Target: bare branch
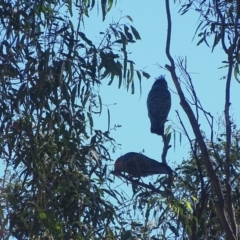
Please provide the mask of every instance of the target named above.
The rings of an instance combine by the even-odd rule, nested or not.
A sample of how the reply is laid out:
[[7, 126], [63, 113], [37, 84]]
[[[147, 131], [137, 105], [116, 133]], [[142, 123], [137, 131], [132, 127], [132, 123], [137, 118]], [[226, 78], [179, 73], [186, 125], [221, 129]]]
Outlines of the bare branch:
[[[182, 121], [178, 112], [179, 111], [176, 111], [178, 118], [183, 129], [185, 134], [186, 134], [187, 137], [191, 147], [191, 149], [197, 164], [198, 170], [200, 177], [201, 185], [201, 189], [203, 192], [204, 188], [204, 184], [202, 170], [200, 162], [198, 156], [197, 152], [196, 154], [196, 145], [194, 144], [195, 146], [193, 146], [192, 141], [189, 136], [185, 127]], [[195, 142], [196, 144], [196, 141]]]
[[164, 163], [166, 163], [166, 159], [167, 153], [169, 148], [171, 148], [171, 145], [168, 145], [168, 141], [167, 137], [168, 135], [163, 134], [162, 138], [163, 140], [164, 145], [163, 148], [162, 156], [161, 156], [163, 164]]
[[[228, 54], [228, 60], [229, 64], [225, 91], [225, 111], [224, 109], [226, 128], [226, 163], [225, 167], [226, 177], [227, 200], [228, 210], [231, 223], [234, 233], [237, 234], [237, 228], [234, 210], [234, 208], [232, 204], [232, 192], [230, 180], [230, 173], [231, 161], [230, 152], [231, 142], [232, 130], [229, 109], [231, 104], [230, 99], [230, 91], [232, 72], [233, 67], [234, 63], [234, 50], [236, 46], [239, 36], [237, 29], [237, 27], [235, 27], [235, 36], [232, 44], [229, 49]], [[237, 17], [235, 21], [238, 21]]]
[[196, 118], [189, 104], [186, 100], [185, 96], [181, 88], [175, 69], [175, 64], [173, 59], [170, 53], [171, 29], [171, 17], [169, 4], [169, 0], [165, 0], [167, 17], [168, 27], [167, 35], [166, 50], [166, 54], [170, 62], [170, 66], [168, 65], [165, 66], [170, 72], [181, 102], [180, 103], [183, 109], [188, 117], [197, 141], [201, 151], [202, 157], [205, 163], [208, 175], [209, 178], [217, 196], [218, 201], [216, 204], [217, 213], [221, 223], [226, 233], [227, 239], [236, 239], [235, 229], [233, 230], [228, 220], [225, 210], [225, 202], [222, 191], [221, 184], [215, 172], [209, 155], [208, 150], [201, 132]]
[[[160, 194], [164, 196], [169, 196], [169, 193], [172, 197], [173, 196], [171, 191], [168, 191], [171, 189], [167, 189], [164, 191], [160, 190], [157, 188], [156, 188], [151, 184], [146, 184], [142, 182], [140, 182], [140, 179], [135, 179], [129, 176], [125, 175], [121, 173], [117, 173], [117, 175], [113, 170], [111, 173], [116, 176], [119, 176], [127, 180], [132, 183], [136, 184], [150, 190], [154, 193]], [[172, 178], [171, 174], [169, 177], [169, 178], [171, 177]]]

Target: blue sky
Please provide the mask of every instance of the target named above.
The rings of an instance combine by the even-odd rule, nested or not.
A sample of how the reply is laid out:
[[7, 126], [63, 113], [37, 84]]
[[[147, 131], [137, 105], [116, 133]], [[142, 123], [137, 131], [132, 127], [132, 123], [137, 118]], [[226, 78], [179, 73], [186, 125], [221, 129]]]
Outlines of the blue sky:
[[[114, 153], [110, 153], [113, 160], [126, 153], [132, 151], [139, 152], [144, 149], [147, 156], [160, 161], [163, 146], [162, 140], [159, 136], [150, 133], [150, 122], [147, 115], [146, 101], [148, 92], [151, 88], [155, 78], [162, 74], [166, 76], [172, 97], [172, 107], [169, 114], [169, 123], [177, 130], [180, 125], [175, 112], [177, 109], [180, 113], [184, 123], [189, 131], [190, 136], [193, 136], [188, 120], [183, 112], [179, 103], [179, 99], [169, 73], [162, 69], [160, 69], [158, 65], [164, 66], [168, 61], [165, 54], [165, 47], [167, 26], [164, 1], [154, 0], [118, 0], [117, 5], [108, 13], [104, 22], [102, 22], [101, 10], [95, 9], [89, 13], [90, 18], [85, 17], [85, 30], [86, 36], [94, 42], [99, 40], [99, 32], [104, 31], [109, 24], [113, 20], [117, 21], [120, 16], [129, 15], [134, 19], [132, 24], [139, 32], [142, 39], [129, 47], [132, 53], [131, 58], [135, 63], [135, 69], [147, 71], [152, 77], [149, 79], [142, 78], [142, 94], [140, 98], [138, 79], [135, 78], [136, 93], [132, 95], [123, 88], [117, 89], [117, 78], [111, 86], [107, 86], [108, 80], [104, 80], [100, 92], [103, 104], [109, 105], [111, 116], [111, 128], [115, 123], [123, 126], [116, 131], [112, 131], [111, 136], [122, 146]], [[179, 7], [176, 5], [171, 6], [172, 16], [172, 22], [173, 26], [172, 31], [171, 52], [173, 57], [182, 56], [187, 58], [189, 74], [191, 74], [196, 91], [201, 102], [206, 111], [211, 112], [215, 119], [215, 128], [217, 132], [217, 120], [223, 114], [224, 106], [224, 93], [225, 81], [220, 79], [226, 72], [226, 70], [217, 68], [223, 66], [222, 61], [226, 60], [226, 56], [221, 48], [217, 47], [214, 52], [204, 44], [197, 46], [198, 38], [192, 41], [195, 31], [198, 25], [198, 14], [194, 11], [182, 16], [178, 14]], [[173, 147], [168, 151], [167, 160], [168, 164], [174, 169], [176, 162], [180, 164], [183, 158], [187, 158], [189, 150], [189, 145], [186, 138], [182, 135], [182, 142], [179, 141], [179, 134], [177, 134], [175, 150]], [[234, 118], [237, 123], [240, 116], [238, 95], [239, 95], [239, 85], [233, 78], [232, 83], [232, 110]], [[95, 116], [94, 121], [94, 128], [103, 130], [107, 130], [107, 108], [103, 106], [103, 112], [101, 116]], [[209, 128], [204, 118], [201, 118], [201, 128], [209, 136]], [[114, 162], [109, 165], [109, 171], [113, 169]], [[120, 186], [127, 189], [130, 186], [124, 185]], [[172, 137], [171, 145], [174, 145]], [[120, 184], [122, 180], [116, 180]]]
[[[92, 37], [98, 40], [98, 33], [104, 30], [109, 24], [113, 20], [117, 21], [120, 16], [129, 15], [134, 19], [132, 24], [139, 32], [142, 39], [129, 47], [132, 53], [131, 58], [135, 63], [135, 69], [143, 69], [151, 75], [150, 79], [143, 79], [142, 84], [142, 94], [141, 98], [138, 89], [138, 79], [135, 78], [136, 93], [133, 95], [125, 89], [117, 89], [117, 81], [110, 86], [103, 84], [101, 91], [102, 101], [106, 104], [118, 104], [110, 106], [111, 118], [111, 126], [118, 124], [123, 126], [110, 134], [123, 146], [116, 153], [112, 154], [114, 160], [119, 156], [131, 151], [139, 152], [144, 149], [147, 156], [159, 160], [163, 145], [160, 137], [150, 133], [150, 123], [147, 114], [146, 101], [147, 95], [156, 77], [162, 74], [166, 75], [169, 87], [172, 91], [172, 106], [169, 116], [169, 123], [173, 124], [176, 130], [180, 125], [175, 112], [178, 109], [191, 137], [191, 129], [179, 103], [179, 99], [169, 73], [163, 69], [159, 69], [159, 65], [164, 66], [168, 61], [165, 55], [166, 32], [167, 26], [164, 1], [151, 0], [153, 1], [139, 0], [125, 1], [121, 0], [108, 14], [104, 23], [101, 22], [101, 12], [93, 11], [90, 14], [90, 18], [85, 19], [85, 28], [87, 36]], [[193, 40], [194, 33], [199, 23], [198, 18], [198, 14], [194, 11], [182, 16], [178, 14], [179, 7], [177, 5], [172, 5], [172, 23], [173, 27], [172, 31], [171, 52], [173, 57], [181, 56], [187, 58], [188, 70], [192, 77], [193, 82], [200, 100], [205, 110], [211, 112], [217, 124], [219, 117], [223, 115], [225, 81], [220, 79], [227, 71], [218, 68], [223, 66], [222, 61], [227, 59], [222, 50], [218, 46], [212, 54], [210, 49], [205, 45], [195, 46], [199, 40], [198, 36]], [[169, 150], [167, 159], [171, 167], [175, 161], [180, 163], [183, 157], [188, 157], [189, 145], [187, 140], [183, 135], [181, 145], [179, 141], [179, 135], [177, 134], [175, 151], [173, 147]], [[235, 118], [237, 117], [237, 97], [239, 85], [233, 78], [232, 85], [233, 97], [232, 106]], [[107, 108], [103, 109], [103, 114], [99, 117], [95, 117], [95, 127], [103, 128], [107, 129]], [[208, 135], [209, 129], [205, 119], [201, 117], [201, 127]], [[173, 138], [171, 143], [173, 146]]]
[[[133, 95], [125, 89], [117, 89], [117, 81], [110, 86], [107, 86], [108, 80], [101, 88], [101, 94], [103, 103], [108, 104], [115, 104], [110, 107], [111, 117], [111, 126], [118, 124], [123, 126], [116, 131], [112, 131], [111, 136], [122, 146], [114, 153], [110, 153], [114, 162], [119, 156], [132, 151], [139, 152], [144, 149], [147, 156], [160, 161], [163, 145], [162, 140], [159, 136], [150, 133], [150, 122], [147, 115], [146, 100], [149, 92], [156, 77], [162, 74], [166, 76], [171, 93], [172, 99], [172, 106], [169, 115], [169, 123], [173, 125], [174, 129], [178, 130], [180, 126], [175, 110], [179, 112], [186, 128], [190, 136], [194, 139], [189, 122], [181, 108], [179, 99], [169, 73], [158, 67], [169, 63], [165, 53], [167, 26], [164, 1], [152, 0], [153, 1], [141, 0], [136, 0], [126, 1], [120, 0], [117, 5], [107, 16], [104, 25], [101, 21], [101, 13], [92, 12], [89, 19], [85, 19], [86, 33], [89, 36], [98, 39], [98, 32], [103, 31], [113, 19], [117, 21], [120, 16], [129, 15], [134, 19], [132, 24], [139, 32], [142, 39], [129, 47], [132, 53], [131, 58], [135, 63], [135, 69], [143, 69], [151, 75], [150, 79], [143, 79], [142, 84], [142, 94], [141, 98], [138, 89], [138, 79], [135, 78], [136, 93]], [[223, 66], [222, 61], [226, 61], [226, 56], [220, 46], [216, 47], [213, 53], [204, 43], [197, 47], [198, 37], [192, 40], [199, 22], [199, 17], [197, 12], [193, 11], [181, 16], [178, 13], [179, 8], [176, 4], [171, 6], [172, 16], [172, 29], [171, 52], [174, 58], [180, 56], [187, 57], [187, 64], [188, 70], [191, 75], [197, 94], [205, 110], [212, 113], [214, 120], [214, 128], [216, 133], [219, 132], [218, 126], [219, 118], [223, 117], [225, 94], [225, 81], [220, 79], [227, 73], [227, 69], [218, 69]], [[187, 159], [189, 154], [190, 148], [187, 138], [182, 136], [181, 144], [177, 133], [176, 138], [176, 146], [169, 149], [167, 159], [168, 164], [174, 169], [176, 165], [181, 163], [184, 158]], [[238, 99], [239, 85], [234, 78], [232, 82], [231, 94], [232, 110], [235, 120], [239, 119], [239, 103]], [[132, 192], [131, 186], [121, 179], [116, 178], [114, 185], [119, 191], [120, 187], [131, 200]], [[95, 117], [95, 127], [103, 130], [107, 128], [107, 108], [103, 109], [103, 114], [99, 117]], [[205, 118], [201, 116], [200, 122], [202, 130], [206, 132], [206, 136], [210, 139], [210, 129]], [[157, 176], [144, 179], [145, 183], [152, 182]], [[109, 164], [109, 170], [113, 170], [113, 165]], [[174, 142], [172, 137], [171, 143], [173, 147]], [[209, 40], [210, 46], [213, 41]], [[137, 220], [142, 220], [135, 216]]]

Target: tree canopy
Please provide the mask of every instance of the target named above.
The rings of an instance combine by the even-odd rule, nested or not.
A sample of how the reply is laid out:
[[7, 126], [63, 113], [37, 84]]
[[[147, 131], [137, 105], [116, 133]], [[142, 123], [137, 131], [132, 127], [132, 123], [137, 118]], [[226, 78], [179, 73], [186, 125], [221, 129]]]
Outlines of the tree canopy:
[[[102, 81], [107, 80], [109, 85], [116, 81], [119, 88], [125, 88], [135, 94], [135, 85], [139, 85], [140, 93], [143, 86], [142, 79], [149, 78], [150, 74], [137, 68], [129, 52], [129, 46], [141, 39], [140, 34], [133, 24], [131, 16], [115, 19], [105, 31], [99, 33], [100, 41], [96, 42], [88, 36], [84, 23], [85, 19], [93, 9], [97, 8], [101, 10], [102, 21], [105, 21], [108, 13], [114, 7], [115, 1], [111, 0], [55, 1], [5, 1], [0, 2], [1, 37], [0, 46], [0, 102], [0, 158], [5, 169], [1, 181], [0, 214], [1, 238], [6, 239], [190, 239], [238, 239], [239, 231], [239, 149], [240, 133], [238, 125], [231, 116], [231, 81], [239, 81], [239, 59], [240, 2], [236, 0], [229, 1], [225, 0], [188, 0], [179, 2], [179, 14], [184, 15], [193, 10], [200, 15], [194, 38], [198, 38], [197, 45], [206, 44], [213, 55], [217, 45], [221, 47], [227, 57], [224, 62], [225, 96], [224, 119], [221, 120], [221, 132], [216, 134], [212, 115], [203, 108], [183, 58], [174, 58], [171, 48], [172, 28], [172, 12], [168, 0], [164, 4], [166, 15], [162, 17], [167, 19], [167, 34], [165, 52], [169, 62], [165, 63], [164, 70], [170, 73], [179, 98], [180, 104], [190, 123], [191, 129], [186, 128], [186, 124], [178, 113], [179, 123], [184, 135], [189, 141], [189, 157], [174, 168], [173, 174], [160, 175], [150, 182], [124, 174], [115, 174], [108, 166], [113, 163], [111, 154], [117, 148], [117, 139], [112, 138], [109, 120], [107, 129], [96, 129], [94, 125], [95, 117], [101, 114], [103, 105], [101, 90]], [[160, 150], [164, 164], [171, 142], [176, 145], [176, 130], [169, 126], [162, 137], [164, 145]], [[133, 197], [129, 199], [122, 188], [115, 187], [114, 182], [117, 177], [125, 184], [132, 187]], [[199, 115], [204, 116], [209, 125], [210, 132], [202, 130]], [[190, 130], [194, 134], [194, 139], [190, 138]], [[141, 216], [137, 221], [135, 215]]]

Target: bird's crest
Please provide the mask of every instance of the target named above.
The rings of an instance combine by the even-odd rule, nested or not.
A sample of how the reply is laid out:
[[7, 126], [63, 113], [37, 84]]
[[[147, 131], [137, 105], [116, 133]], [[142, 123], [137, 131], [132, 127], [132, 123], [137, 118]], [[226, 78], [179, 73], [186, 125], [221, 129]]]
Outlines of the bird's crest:
[[155, 79], [156, 81], [159, 80], [166, 80], [165, 77], [165, 75], [161, 75]]

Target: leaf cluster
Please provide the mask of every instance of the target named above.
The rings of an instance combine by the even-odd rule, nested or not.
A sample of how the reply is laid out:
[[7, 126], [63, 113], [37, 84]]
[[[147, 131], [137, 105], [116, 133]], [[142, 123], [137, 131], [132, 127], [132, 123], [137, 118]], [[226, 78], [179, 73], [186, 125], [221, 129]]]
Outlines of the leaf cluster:
[[[94, 129], [94, 115], [101, 114], [103, 105], [101, 99], [100, 88], [105, 79], [109, 79], [109, 86], [117, 77], [119, 86], [131, 87], [134, 94], [134, 76], [136, 72], [141, 87], [141, 76], [150, 77], [147, 73], [134, 70], [134, 63], [128, 59], [128, 45], [133, 43], [141, 37], [135, 28], [129, 24], [112, 23], [106, 31], [100, 33], [100, 42], [95, 45], [81, 28], [84, 15], [95, 6], [95, 1], [69, 1], [65, 2], [55, 1], [2, 1], [0, 5], [1, 36], [0, 51], [0, 102], [0, 156], [10, 174], [4, 176], [1, 201], [3, 209], [5, 237], [12, 236], [18, 239], [37, 239], [41, 237], [60, 239], [101, 239], [105, 237], [114, 235], [110, 227], [115, 223], [116, 216], [113, 204], [106, 200], [106, 190], [102, 184], [112, 180], [108, 175], [108, 166], [111, 161], [110, 150], [114, 151], [117, 146], [114, 139], [110, 137], [110, 126], [105, 130]], [[104, 19], [114, 1], [101, 1]], [[71, 21], [75, 11], [79, 11], [80, 17], [78, 21]]]
[[186, 14], [190, 10], [196, 10], [199, 14], [199, 24], [196, 29], [194, 38], [197, 35], [199, 39], [197, 45], [204, 43], [213, 50], [220, 44], [228, 55], [231, 55], [227, 61], [223, 61], [223, 67], [234, 66], [234, 76], [237, 81], [239, 81], [239, 58], [240, 60], [239, 52], [240, 42], [239, 38], [240, 24], [240, 4], [238, 0], [232, 0], [228, 1], [224, 0], [220, 1], [206, 0], [190, 0], [185, 2], [179, 10], [180, 14]]

